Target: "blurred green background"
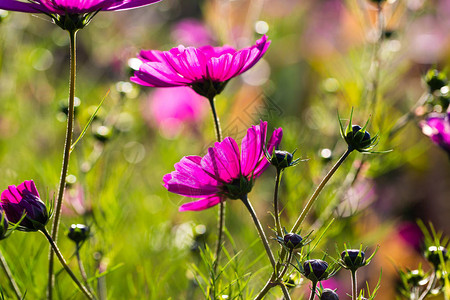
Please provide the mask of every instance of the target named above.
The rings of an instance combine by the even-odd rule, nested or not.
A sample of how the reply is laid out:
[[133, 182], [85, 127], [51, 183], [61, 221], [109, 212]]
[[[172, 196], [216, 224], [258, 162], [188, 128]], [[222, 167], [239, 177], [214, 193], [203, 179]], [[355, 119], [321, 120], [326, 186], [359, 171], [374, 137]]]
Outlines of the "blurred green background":
[[[450, 166], [448, 156], [420, 132], [420, 113], [394, 135], [389, 134], [400, 117], [408, 113], [427, 89], [421, 78], [431, 66], [446, 71], [450, 58], [450, 4], [446, 1], [388, 1], [383, 8], [385, 29], [382, 42], [377, 37], [377, 8], [365, 0], [340, 1], [256, 0], [221, 1], [165, 0], [154, 5], [130, 11], [98, 14], [92, 23], [78, 33], [77, 96], [81, 102], [77, 108], [75, 136], [79, 134], [100, 101], [107, 97], [88, 133], [72, 154], [59, 246], [75, 269], [74, 244], [64, 236], [71, 223], [84, 223], [92, 226], [92, 238], [82, 247], [82, 256], [93, 285], [99, 284], [111, 299], [204, 299], [195, 277], [196, 267], [207, 272], [199, 254], [205, 243], [213, 248], [216, 234], [216, 208], [198, 212], [178, 212], [179, 204], [191, 200], [166, 192], [161, 179], [184, 155], [203, 155], [214, 140], [213, 124], [205, 99], [204, 114], [171, 130], [156, 121], [150, 110], [154, 90], [129, 83], [132, 61], [141, 49], [167, 50], [181, 43], [195, 42], [197, 29], [182, 30], [181, 22], [189, 19], [207, 30], [206, 40], [216, 45], [228, 44], [238, 48], [249, 46], [265, 32], [273, 42], [263, 59], [251, 70], [232, 81], [217, 99], [217, 107], [225, 135], [241, 139], [249, 126], [265, 119], [271, 128], [282, 127], [284, 132], [282, 148], [308, 160], [284, 173], [280, 197], [283, 207], [282, 224], [291, 227], [313, 189], [347, 147], [339, 135], [337, 111], [345, 120], [354, 106], [354, 122], [362, 125], [371, 115], [368, 131], [381, 136], [377, 150], [394, 149], [390, 154], [363, 156], [354, 152], [327, 186], [303, 227], [303, 232], [320, 232], [332, 218], [336, 218], [315, 253], [320, 258], [324, 251], [336, 257], [335, 245], [369, 246], [369, 253], [379, 244], [380, 249], [373, 263], [360, 273], [361, 289], [366, 279], [373, 288], [383, 268], [382, 285], [377, 299], [394, 299], [396, 268], [416, 268], [421, 259], [419, 248], [420, 238], [415, 222], [417, 218], [432, 222], [437, 229], [450, 234]], [[68, 34], [50, 22], [47, 17], [0, 11], [0, 163], [1, 167], [0, 188], [34, 178], [43, 199], [54, 200], [60, 173], [65, 126], [65, 108], [68, 91]], [[222, 276], [223, 299], [246, 299], [258, 292], [271, 273], [255, 229], [244, 207], [237, 201], [228, 201], [226, 225], [230, 236], [224, 244], [232, 259]], [[27, 299], [43, 299], [46, 291], [48, 244], [41, 234], [17, 232], [0, 244], [22, 291], [27, 291]], [[250, 196], [266, 231], [270, 235], [273, 186], [275, 172], [271, 168], [257, 182]], [[82, 299], [65, 272], [59, 271], [56, 286], [58, 299]], [[340, 270], [333, 283], [343, 297], [350, 288], [349, 274]], [[295, 300], [308, 290], [304, 283], [293, 291]], [[12, 297], [10, 288], [3, 278], [0, 284], [7, 298]], [[268, 300], [281, 296], [280, 290], [274, 289]]]

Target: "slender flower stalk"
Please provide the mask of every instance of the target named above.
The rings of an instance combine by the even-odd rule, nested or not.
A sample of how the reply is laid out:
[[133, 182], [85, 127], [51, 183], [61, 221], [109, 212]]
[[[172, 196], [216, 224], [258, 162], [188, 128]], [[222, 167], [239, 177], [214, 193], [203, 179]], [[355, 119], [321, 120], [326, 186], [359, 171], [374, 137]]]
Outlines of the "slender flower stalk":
[[[70, 150], [72, 142], [73, 131], [74, 113], [75, 83], [76, 85], [76, 38], [77, 30], [69, 31], [70, 41], [70, 73], [69, 88], [68, 111], [67, 126], [63, 158], [61, 173], [60, 177], [58, 195], [56, 200], [55, 213], [52, 225], [51, 234], [51, 238], [55, 241], [57, 241], [60, 220], [61, 216], [62, 204], [63, 199], [70, 156]], [[52, 291], [54, 283], [53, 267], [54, 263], [54, 252], [53, 248], [50, 248], [49, 259], [48, 282], [47, 299], [52, 300]]]
[[352, 300], [357, 300], [358, 295], [357, 292], [357, 281], [356, 270], [352, 270], [351, 272], [352, 288]]
[[258, 231], [258, 233], [266, 251], [266, 253], [268, 257], [273, 268], [275, 268], [276, 264], [276, 262], [263, 229], [261, 224], [251, 204], [248, 199], [247, 195], [241, 198], [242, 201], [248, 210], [251, 215], [252, 218]]
[[374, 75], [372, 85], [372, 93], [371, 104], [370, 106], [374, 115], [376, 115], [376, 108], [378, 97], [378, 93], [380, 82], [380, 69], [381, 60], [380, 56], [381, 46], [384, 40], [384, 17], [381, 2], [377, 2], [377, 14], [378, 24], [377, 32], [378, 38], [376, 42], [374, 50], [374, 54], [372, 64], [374, 68]]
[[279, 285], [282, 291], [284, 296], [284, 300], [291, 300], [291, 299], [288, 288], [286, 286], [284, 283], [280, 282]]
[[23, 297], [21, 292], [18, 286], [10, 269], [1, 251], [0, 252], [0, 262], [1, 266], [5, 273], [12, 287], [17, 298], [18, 299], [22, 299]]
[[341, 157], [327, 174], [322, 180], [319, 185], [316, 189], [311, 197], [308, 201], [305, 207], [295, 223], [291, 231], [292, 232], [296, 232], [306, 217], [306, 216], [317, 198], [320, 193], [329, 180], [349, 155], [349, 154], [353, 151], [348, 149]]
[[435, 269], [432, 274], [431, 276], [431, 280], [430, 280], [428, 285], [424, 292], [418, 298], [418, 300], [423, 300], [427, 297], [430, 292], [434, 287], [437, 279], [437, 270]]
[[49, 242], [54, 252], [62, 265], [66, 271], [79, 288], [84, 294], [87, 298], [91, 300], [95, 299], [94, 297], [84, 285], [80, 282], [67, 264], [62, 254], [52, 238], [48, 232], [44, 227], [41, 231], [47, 239]]
[[275, 181], [274, 198], [274, 212], [275, 222], [277, 234], [278, 236], [282, 236], [283, 234], [281, 225], [279, 212], [278, 207], [278, 191], [281, 178], [282, 174], [282, 170], [281, 169], [277, 169], [276, 177]]
[[315, 297], [315, 293], [317, 285], [317, 281], [313, 281], [312, 284], [311, 292], [310, 295], [309, 300], [313, 300]]
[[[218, 229], [217, 237], [217, 241], [215, 255], [214, 271], [216, 271], [219, 264], [220, 255], [222, 247], [223, 233], [225, 221], [225, 201], [221, 201], [219, 204], [218, 220], [217, 231]], [[216, 111], [215, 105], [215, 101], [214, 97], [209, 97], [209, 101], [214, 122], [216, 137], [217, 142], [221, 142], [222, 138], [222, 134], [221, 130], [220, 121]]]
[[93, 294], [92, 290], [89, 284], [87, 279], [87, 275], [82, 261], [80, 255], [80, 245], [78, 242], [76, 245], [76, 252], [75, 252], [77, 260], [80, 273], [86, 287], [89, 291], [92, 295]]

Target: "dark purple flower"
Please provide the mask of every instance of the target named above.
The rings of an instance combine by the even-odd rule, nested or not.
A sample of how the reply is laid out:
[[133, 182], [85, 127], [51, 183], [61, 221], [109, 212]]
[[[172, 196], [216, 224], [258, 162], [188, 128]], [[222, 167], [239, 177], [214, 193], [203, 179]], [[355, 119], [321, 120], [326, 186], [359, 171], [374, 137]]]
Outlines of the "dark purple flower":
[[339, 300], [338, 294], [333, 290], [331, 289], [325, 288], [327, 289], [324, 289], [320, 297], [320, 300]]
[[312, 259], [304, 262], [303, 265], [304, 272], [304, 276], [313, 281], [320, 281], [327, 278], [328, 274], [327, 270], [328, 268], [328, 263], [322, 260], [318, 259]]
[[[222, 142], [216, 142], [214, 146], [209, 148], [207, 153], [203, 158], [199, 156], [191, 156], [183, 157], [180, 162], [175, 164], [175, 171], [164, 176], [164, 186], [171, 192], [181, 195], [196, 198], [202, 198], [200, 200], [184, 204], [180, 207], [180, 211], [197, 211], [209, 208], [218, 204], [226, 198], [237, 199], [247, 194], [252, 188], [254, 179], [262, 174], [269, 164], [265, 156], [264, 149], [266, 144], [267, 122], [261, 121], [260, 125], [254, 126], [248, 129], [247, 134], [242, 141], [240, 150], [235, 140], [229, 137], [225, 138]], [[269, 142], [267, 151], [271, 153], [281, 143], [282, 129], [275, 129]]]
[[32, 179], [28, 181], [25, 181], [18, 186], [12, 185], [2, 192], [1, 196], [0, 205], [3, 209], [9, 221], [13, 223], [20, 223], [18, 230], [27, 231], [36, 231], [42, 229], [47, 224], [49, 217], [45, 203], [40, 200], [39, 194]]
[[424, 134], [430, 137], [432, 141], [443, 149], [450, 155], [450, 111], [446, 114], [442, 115], [438, 115], [430, 117], [424, 122], [421, 123], [422, 131]]
[[255, 45], [240, 50], [236, 50], [229, 46], [218, 47], [204, 46], [199, 48], [179, 46], [168, 51], [161, 51], [155, 50], [141, 51], [139, 57], [143, 63], [140, 68], [130, 80], [143, 86], [160, 87], [191, 86], [198, 93], [203, 96], [210, 98], [222, 92], [227, 82], [232, 78], [237, 76], [251, 68], [260, 60], [267, 50], [270, 44], [265, 34]]

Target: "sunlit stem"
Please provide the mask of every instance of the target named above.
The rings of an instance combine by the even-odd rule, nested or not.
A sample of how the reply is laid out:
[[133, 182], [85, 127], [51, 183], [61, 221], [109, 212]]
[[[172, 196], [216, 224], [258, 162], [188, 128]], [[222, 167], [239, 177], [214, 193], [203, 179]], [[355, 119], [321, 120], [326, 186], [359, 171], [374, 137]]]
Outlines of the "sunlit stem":
[[313, 281], [312, 284], [311, 292], [310, 295], [309, 300], [313, 300], [315, 297], [316, 293], [317, 281]]
[[23, 297], [21, 292], [18, 286], [10, 269], [3, 255], [0, 250], [0, 262], [1, 266], [5, 273], [13, 289], [15, 294], [18, 299], [22, 299]]
[[[51, 230], [51, 236], [54, 241], [57, 241], [63, 198], [67, 173], [68, 169], [70, 154], [70, 149], [72, 141], [74, 116], [75, 81], [76, 79], [76, 30], [69, 31], [70, 39], [70, 71], [69, 90], [68, 109], [67, 126], [62, 166], [59, 184], [59, 188], [55, 208], [55, 213]], [[53, 249], [50, 247], [49, 259], [48, 282], [47, 299], [52, 300], [52, 291], [54, 283], [53, 267], [54, 261]]]
[[283, 234], [280, 220], [280, 216], [278, 206], [278, 194], [279, 186], [282, 174], [282, 170], [278, 169], [277, 168], [277, 172], [275, 181], [274, 200], [274, 211], [275, 223], [278, 236], [282, 237]]
[[273, 268], [275, 268], [276, 263], [273, 254], [271, 250], [267, 239], [261, 224], [250, 202], [249, 201], [247, 196], [243, 196], [245, 197], [241, 198], [242, 201], [248, 210], [251, 215], [251, 216], [256, 227], [261, 240], [266, 251], [266, 253], [268, 257]]
[[372, 100], [371, 105], [373, 114], [376, 115], [376, 106], [378, 97], [378, 93], [380, 81], [380, 67], [381, 61], [380, 54], [381, 48], [384, 38], [384, 18], [381, 1], [377, 5], [377, 13], [378, 25], [377, 32], [378, 38], [375, 45], [373, 60], [372, 65], [374, 68], [374, 74], [372, 86], [373, 91], [372, 92]]
[[293, 255], [293, 250], [289, 251], [288, 257], [283, 269], [278, 276], [278, 280], [282, 280], [282, 279], [286, 273], [290, 265]]
[[322, 180], [307, 203], [294, 225], [291, 231], [292, 232], [296, 232], [306, 217], [312, 206], [322, 190], [329, 180], [345, 160], [349, 155], [349, 154], [353, 151], [348, 149], [340, 158], [332, 168]]
[[75, 252], [77, 260], [80, 273], [85, 285], [88, 289], [91, 294], [92, 292], [92, 290], [88, 283], [87, 276], [83, 263], [80, 256], [80, 247], [81, 247], [80, 243], [76, 243], [76, 252]]
[[422, 300], [425, 299], [433, 288], [436, 282], [437, 276], [437, 270], [435, 269], [431, 276], [431, 280], [430, 280], [428, 285], [426, 289], [420, 296], [418, 299], [418, 300]]
[[88, 299], [92, 300], [95, 299], [94, 297], [84, 285], [80, 282], [67, 264], [62, 254], [52, 238], [45, 228], [44, 227], [41, 231], [45, 236], [48, 240], [57, 257], [65, 270], [69, 275], [75, 283]]
[[352, 300], [357, 300], [358, 295], [357, 292], [357, 282], [356, 269], [355, 271], [351, 271], [352, 288]]
[[[218, 222], [218, 226], [217, 241], [215, 255], [214, 272], [216, 271], [219, 264], [220, 255], [222, 247], [223, 238], [223, 234], [225, 219], [225, 202], [223, 198], [219, 205]], [[217, 141], [220, 142], [222, 141], [222, 135], [219, 118], [216, 111], [215, 104], [215, 100], [213, 96], [208, 99], [210, 104], [214, 122], [216, 138]]]
[[[346, 151], [322, 180], [308, 201], [305, 207], [298, 218], [293, 227], [291, 232], [297, 232], [299, 228], [320, 193], [326, 184], [333, 175], [353, 150], [347, 149]], [[280, 258], [271, 277], [263, 288], [258, 294], [255, 299], [256, 300], [262, 299], [273, 286], [273, 284], [276, 280], [278, 278], [276, 269], [278, 271], [287, 254], [285, 249], [283, 248], [280, 254]]]
[[291, 300], [291, 299], [288, 288], [286, 286], [284, 283], [280, 282], [279, 285], [282, 291], [284, 296], [284, 300]]

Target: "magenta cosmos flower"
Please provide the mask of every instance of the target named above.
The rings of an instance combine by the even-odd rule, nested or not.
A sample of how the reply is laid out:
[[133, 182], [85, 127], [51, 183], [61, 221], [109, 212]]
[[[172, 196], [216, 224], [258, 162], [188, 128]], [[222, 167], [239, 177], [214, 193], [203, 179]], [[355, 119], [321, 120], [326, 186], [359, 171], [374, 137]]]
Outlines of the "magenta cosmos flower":
[[[260, 125], [250, 127], [241, 144], [241, 153], [235, 140], [229, 137], [225, 138], [222, 142], [216, 142], [214, 146], [209, 148], [207, 153], [203, 158], [199, 156], [189, 156], [182, 158], [180, 162], [175, 164], [175, 171], [163, 177], [164, 186], [171, 192], [185, 196], [202, 199], [181, 206], [179, 211], [197, 211], [206, 209], [218, 204], [226, 198], [233, 199], [240, 199], [251, 191], [254, 179], [261, 175], [269, 164], [265, 156], [267, 122], [261, 121]], [[282, 128], [274, 130], [267, 147], [270, 155], [279, 144], [282, 137]]]
[[[9, 221], [13, 223], [18, 223], [20, 220], [19, 230], [26, 231], [36, 231], [42, 229], [48, 222], [49, 218], [45, 203], [40, 200], [40, 197], [33, 180], [25, 181], [18, 186], [12, 185], [2, 192], [1, 196], [0, 205], [4, 211]], [[24, 215], [26, 216], [22, 219]]]
[[161, 0], [0, 0], [0, 9], [30, 13], [42, 13], [50, 16], [55, 22], [59, 26], [66, 30], [80, 29], [87, 25], [95, 14], [100, 11], [105, 11], [124, 10], [136, 8], [148, 5], [159, 1]]
[[230, 79], [248, 70], [260, 60], [267, 50], [270, 44], [265, 34], [255, 45], [237, 51], [229, 46], [218, 47], [204, 46], [199, 48], [179, 46], [168, 51], [161, 51], [155, 50], [141, 51], [139, 57], [143, 63], [130, 80], [143, 86], [160, 87], [191, 86], [197, 93], [210, 99], [221, 92]]
[[450, 156], [450, 111], [443, 115], [437, 115], [429, 118], [421, 124], [423, 133], [431, 138], [432, 141], [446, 151]]

